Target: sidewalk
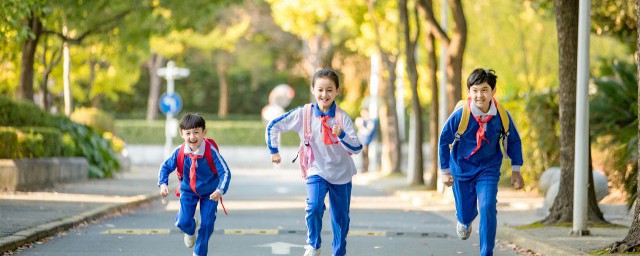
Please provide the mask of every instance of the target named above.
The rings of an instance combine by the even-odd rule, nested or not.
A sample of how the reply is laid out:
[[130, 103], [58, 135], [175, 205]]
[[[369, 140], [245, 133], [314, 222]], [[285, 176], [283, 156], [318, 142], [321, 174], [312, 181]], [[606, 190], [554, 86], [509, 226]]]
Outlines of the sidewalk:
[[14, 250], [22, 246], [39, 240], [69, 229], [75, 226], [82, 225], [105, 216], [118, 213], [134, 206], [139, 205], [159, 197], [157, 190], [153, 185], [157, 176], [157, 167], [151, 168], [132, 167], [130, 172], [118, 174], [118, 178], [109, 180], [91, 180], [81, 183], [74, 183], [59, 185], [47, 191], [31, 192], [0, 193], [0, 254]]
[[[500, 188], [498, 195], [498, 220], [497, 239], [512, 244], [520, 248], [515, 250], [527, 255], [547, 255], [551, 256], [574, 255], [591, 255], [590, 252], [601, 249], [615, 242], [624, 239], [628, 232], [628, 228], [600, 228], [588, 227], [591, 235], [582, 237], [570, 235], [571, 227], [544, 227], [529, 229], [519, 229], [518, 226], [531, 224], [546, 217], [546, 212], [542, 209], [544, 197], [532, 192], [517, 191], [510, 189]], [[354, 183], [365, 184], [376, 187], [396, 196], [407, 203], [425, 210], [438, 210], [444, 217], [455, 221], [455, 211], [451, 189], [445, 189], [445, 194], [440, 194], [434, 191], [427, 191], [423, 188], [407, 186], [406, 177], [398, 176], [383, 177], [376, 173], [355, 175]], [[633, 218], [633, 212], [628, 212], [625, 205], [600, 204], [600, 208], [603, 212], [606, 220], [613, 223], [627, 227], [631, 225]], [[478, 230], [478, 220], [473, 222], [474, 230]]]

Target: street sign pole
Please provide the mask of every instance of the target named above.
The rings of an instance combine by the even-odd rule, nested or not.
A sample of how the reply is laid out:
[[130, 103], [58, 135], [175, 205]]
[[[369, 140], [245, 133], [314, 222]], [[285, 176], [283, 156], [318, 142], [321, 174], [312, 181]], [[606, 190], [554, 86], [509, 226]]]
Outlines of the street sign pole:
[[[178, 121], [174, 117], [180, 110], [181, 103], [179, 102], [179, 98], [174, 89], [175, 85], [174, 81], [185, 77], [189, 75], [189, 69], [176, 67], [174, 61], [169, 61], [166, 68], [161, 68], [157, 70], [158, 75], [166, 79], [167, 83], [167, 91], [166, 96], [171, 99], [172, 99], [174, 104], [170, 104], [168, 108], [161, 107], [161, 111], [166, 114], [165, 131], [165, 136], [164, 157], [167, 158], [171, 154], [172, 140], [177, 135], [178, 125]], [[160, 100], [160, 104], [164, 104], [164, 100]]]

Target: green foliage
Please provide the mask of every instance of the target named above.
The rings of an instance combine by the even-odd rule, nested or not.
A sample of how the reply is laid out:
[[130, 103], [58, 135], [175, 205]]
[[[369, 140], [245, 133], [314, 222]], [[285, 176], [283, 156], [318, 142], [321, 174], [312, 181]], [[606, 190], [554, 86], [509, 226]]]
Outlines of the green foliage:
[[60, 130], [53, 127], [20, 127], [18, 130], [18, 158], [54, 157], [62, 155], [62, 139]]
[[56, 124], [63, 132], [68, 133], [75, 142], [76, 153], [80, 156], [85, 157], [89, 163], [89, 176], [96, 178], [108, 178], [113, 176], [114, 172], [118, 170], [120, 166], [115, 154], [111, 148], [109, 141], [104, 139], [89, 127], [75, 122], [63, 116], [57, 116], [55, 119]]
[[596, 90], [590, 101], [590, 115], [591, 133], [604, 143], [596, 143], [602, 149], [608, 151], [611, 155], [608, 159], [607, 163], [611, 173], [608, 177], [615, 184], [624, 184], [623, 188], [630, 196], [627, 201], [630, 205], [636, 200], [637, 174], [638, 169], [637, 162], [638, 118], [637, 114], [638, 104], [637, 100], [638, 92], [636, 72], [636, 64], [619, 61], [602, 60], [603, 64], [600, 71], [603, 76], [594, 79]]
[[0, 127], [0, 159], [7, 158], [18, 158], [18, 137], [16, 129], [11, 127]]
[[34, 104], [30, 102], [21, 100], [14, 100], [0, 94], [0, 125], [5, 126], [14, 126], [18, 127], [27, 126], [52, 126], [53, 123], [49, 115]]
[[92, 128], [99, 134], [103, 134], [107, 132], [112, 133], [115, 131], [114, 124], [114, 120], [112, 116], [104, 111], [97, 108], [78, 108], [71, 114], [70, 119], [78, 123], [86, 125]]
[[[248, 121], [229, 121], [207, 120], [207, 137], [212, 138], [220, 145], [244, 145], [265, 146], [265, 131], [266, 127], [264, 123], [256, 120]], [[116, 120], [116, 132], [129, 144], [164, 144], [165, 139], [164, 132], [164, 121], [158, 121], [148, 122], [144, 120]], [[290, 132], [282, 135], [281, 144], [287, 146], [294, 146], [299, 144], [299, 138], [297, 134]], [[178, 136], [172, 141], [175, 145], [185, 142]]]
[[[532, 93], [527, 95], [521, 99], [504, 101], [506, 109], [510, 112], [522, 141], [523, 155], [525, 163], [524, 167], [526, 171], [521, 172], [528, 190], [537, 187], [537, 183], [542, 172], [553, 166], [559, 166], [559, 160], [560, 154], [558, 145], [560, 133], [559, 126], [559, 106], [557, 92], [553, 89], [548, 91], [539, 93]], [[509, 184], [510, 175], [501, 175], [501, 184]], [[503, 164], [503, 174], [510, 174], [510, 164]], [[536, 113], [534, 114], [522, 114], [524, 113]]]

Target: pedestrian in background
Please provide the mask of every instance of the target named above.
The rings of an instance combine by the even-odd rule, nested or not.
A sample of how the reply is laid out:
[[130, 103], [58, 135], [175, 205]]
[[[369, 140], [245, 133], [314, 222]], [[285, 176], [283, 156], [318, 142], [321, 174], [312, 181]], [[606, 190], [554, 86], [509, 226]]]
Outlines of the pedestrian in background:
[[[375, 137], [377, 131], [378, 119], [371, 119], [368, 109], [363, 107], [360, 112], [360, 117], [356, 118], [355, 123], [357, 128], [359, 139], [363, 146], [362, 153], [362, 166], [361, 172], [364, 173], [369, 170], [369, 162], [370, 160], [368, 156], [369, 149], [369, 145]], [[374, 162], [377, 159], [373, 159]]]
[[280, 133], [293, 130], [298, 133], [303, 144], [299, 153], [303, 175], [306, 180], [307, 190], [306, 209], [307, 241], [305, 256], [320, 256], [322, 221], [323, 213], [326, 208], [324, 203], [327, 192], [329, 197], [333, 235], [332, 251], [335, 256], [346, 256], [346, 241], [350, 220], [349, 215], [352, 185], [351, 180], [353, 175], [357, 173], [355, 165], [350, 155], [359, 153], [362, 147], [357, 137], [350, 117], [336, 105], [335, 98], [338, 94], [339, 84], [339, 78], [334, 70], [318, 70], [311, 79], [311, 90], [316, 102], [295, 109], [276, 118], [269, 123], [266, 129], [266, 142], [271, 154], [271, 159], [274, 164], [278, 164], [282, 161], [278, 150]]
[[504, 109], [495, 99], [497, 77], [495, 71], [478, 68], [474, 70], [467, 79], [467, 90], [469, 97], [466, 101], [462, 101], [459, 106], [448, 119], [441, 133], [439, 143], [439, 155], [442, 181], [447, 186], [452, 186], [455, 201], [457, 222], [456, 230], [459, 238], [465, 240], [471, 235], [472, 223], [480, 211], [480, 255], [493, 255], [497, 224], [497, 200], [498, 184], [503, 156], [501, 149], [501, 141], [507, 155], [511, 160], [512, 169], [511, 184], [516, 190], [521, 188], [525, 185], [519, 170], [523, 163], [521, 141], [512, 119]]
[[[209, 240], [214, 230], [218, 201], [222, 202], [222, 197], [227, 191], [231, 178], [231, 174], [225, 161], [219, 152], [217, 146], [213, 140], [205, 138], [207, 132], [205, 121], [199, 114], [186, 114], [179, 123], [181, 137], [184, 139], [184, 143], [174, 151], [168, 159], [160, 166], [158, 184], [160, 188], [160, 192], [163, 197], [168, 196], [168, 175], [176, 169], [180, 183], [179, 193], [175, 192], [180, 199], [180, 208], [177, 214], [175, 225], [184, 232], [184, 243], [189, 248], [195, 247], [192, 255], [207, 256]], [[200, 203], [200, 216], [201, 220], [200, 227], [198, 221], [194, 218], [196, 207]], [[183, 177], [182, 173], [188, 174]]]

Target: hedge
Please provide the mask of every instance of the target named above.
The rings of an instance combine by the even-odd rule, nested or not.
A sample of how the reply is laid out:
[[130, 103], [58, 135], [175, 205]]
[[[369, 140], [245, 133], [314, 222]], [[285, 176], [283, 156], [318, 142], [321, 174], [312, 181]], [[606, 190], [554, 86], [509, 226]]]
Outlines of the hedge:
[[49, 127], [54, 125], [53, 121], [50, 115], [42, 110], [36, 105], [31, 102], [20, 100], [16, 100], [0, 95], [0, 126], [29, 127]]
[[[259, 120], [245, 120], [227, 121], [215, 120], [213, 121], [207, 120], [206, 124], [207, 128], [207, 137], [212, 138], [220, 145], [238, 145], [265, 146], [265, 124]], [[116, 133], [129, 144], [165, 144], [165, 121], [160, 120], [149, 122], [145, 120], [116, 120]], [[299, 145], [299, 136], [291, 131], [282, 135], [282, 145], [289, 146]], [[173, 138], [173, 144], [176, 145], [184, 142], [179, 135]]]
[[2, 147], [0, 147], [0, 158], [23, 158], [46, 157], [53, 157], [63, 155], [63, 143], [61, 131], [52, 127], [21, 127], [17, 128], [13, 127], [0, 127], [0, 143], [2, 143]]

